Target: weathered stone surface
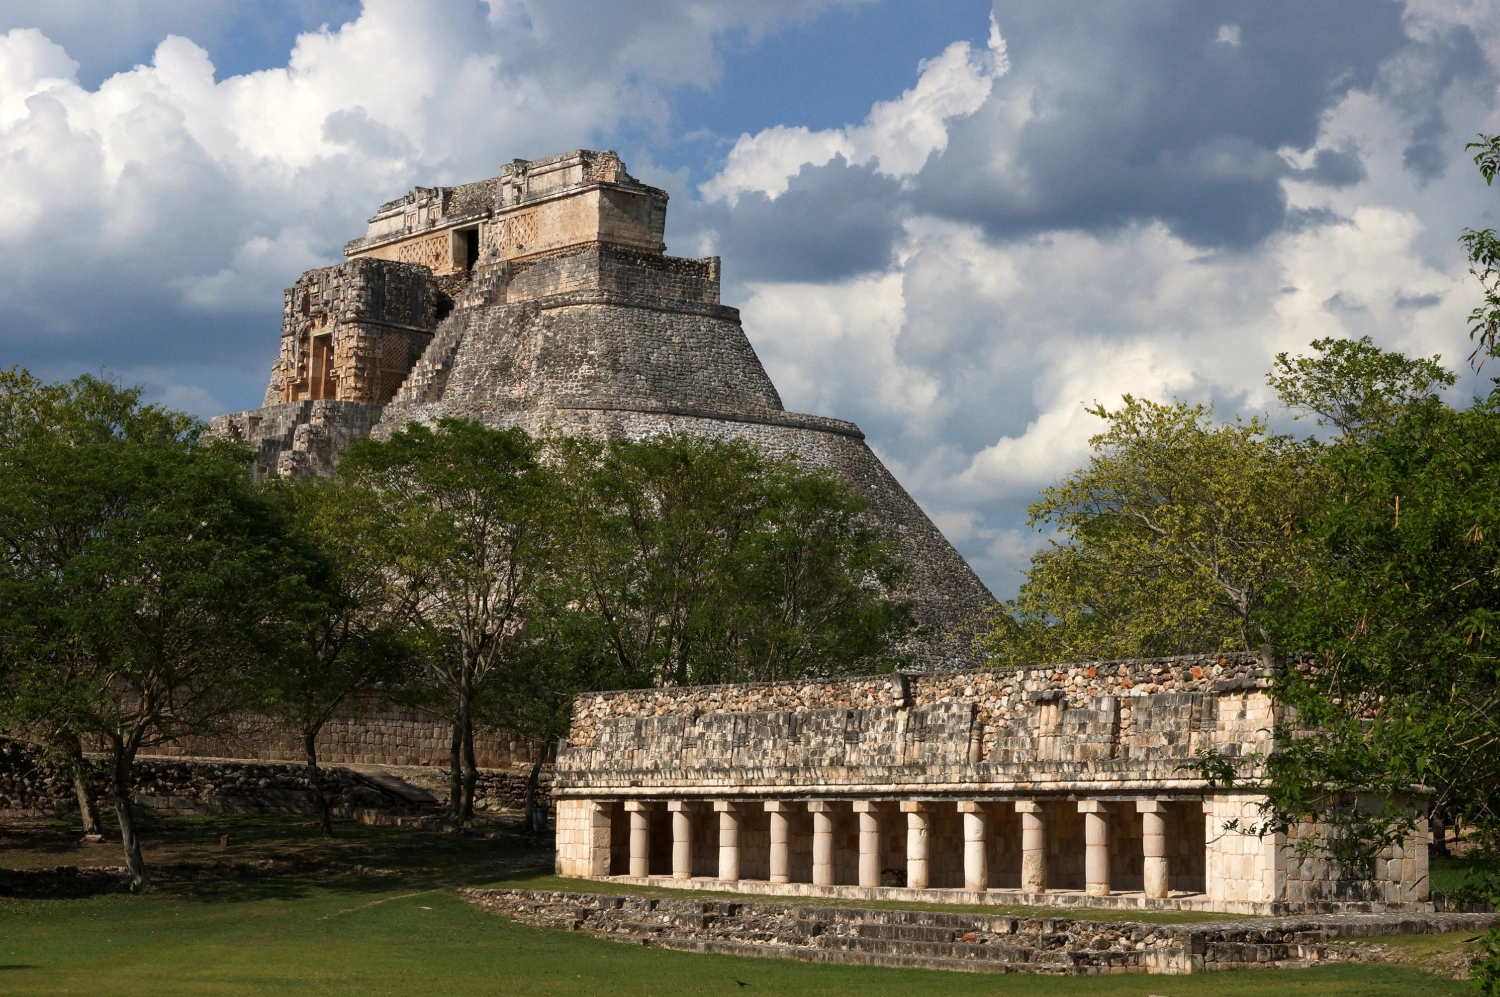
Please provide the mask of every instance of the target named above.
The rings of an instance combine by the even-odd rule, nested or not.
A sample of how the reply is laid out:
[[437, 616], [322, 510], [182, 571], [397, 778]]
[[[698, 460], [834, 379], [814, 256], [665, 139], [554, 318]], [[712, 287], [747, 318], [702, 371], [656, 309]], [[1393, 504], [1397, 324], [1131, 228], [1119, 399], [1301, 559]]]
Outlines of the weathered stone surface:
[[1247, 967], [1288, 968], [1343, 961], [1382, 960], [1384, 952], [1350, 940], [1386, 935], [1484, 931], [1495, 915], [1366, 915], [1170, 925], [931, 911], [892, 911], [847, 907], [646, 898], [631, 896], [512, 890], [462, 890], [470, 903], [539, 927], [594, 933], [617, 940], [694, 951], [870, 965], [930, 968], [974, 972], [1027, 972], [1064, 975], [1119, 973], [1181, 974]]
[[[141, 756], [135, 763], [134, 800], [146, 811], [168, 814], [284, 812], [313, 813], [315, 808], [303, 765], [223, 758]], [[364, 808], [400, 811], [447, 803], [446, 772], [425, 779], [422, 771], [359, 769], [332, 764], [320, 768], [322, 791], [333, 806], [345, 814]], [[77, 800], [70, 777], [50, 762], [15, 742], [0, 740], [0, 815], [49, 815], [77, 811]], [[485, 769], [480, 772], [475, 801], [478, 812], [519, 812], [525, 804], [526, 771]], [[102, 772], [96, 772], [91, 784], [96, 799], [102, 807], [110, 806], [109, 786]], [[550, 809], [550, 770], [545, 770], [539, 786], [539, 802]]]
[[[1325, 834], [1325, 827], [1300, 827], [1294, 836], [1255, 833], [1265, 798], [1256, 787], [1279, 714], [1269, 692], [1270, 663], [1256, 653], [982, 669], [829, 680], [588, 693], [575, 698], [570, 740], [558, 750], [554, 788], [559, 804], [558, 871], [569, 876], [625, 875], [624, 803], [668, 804], [693, 815], [690, 877], [713, 877], [715, 848], [707, 807], [729, 801], [743, 810], [737, 854], [744, 880], [724, 888], [760, 892], [799, 892], [813, 880], [811, 811], [816, 809], [832, 828], [831, 887], [861, 890], [860, 850], [870, 851], [886, 886], [958, 890], [980, 875], [987, 890], [1019, 890], [1026, 864], [1022, 812], [1038, 822], [1043, 890], [1131, 895], [1150, 907], [1182, 906], [1245, 913], [1329, 909], [1429, 909], [1425, 823], [1411, 839], [1383, 850], [1369, 870], [1344, 870], [1298, 851], [1298, 842]], [[769, 825], [757, 808], [774, 804], [790, 816], [789, 883], [768, 885]], [[1151, 847], [1166, 863], [1167, 896], [1145, 898], [1143, 809], [1152, 811], [1163, 833]], [[1196, 763], [1210, 752], [1235, 767], [1234, 785], [1211, 783]], [[651, 829], [649, 876], [671, 873], [660, 827]], [[879, 825], [865, 846], [858, 827], [868, 814]], [[982, 816], [966, 845], [965, 814]]]

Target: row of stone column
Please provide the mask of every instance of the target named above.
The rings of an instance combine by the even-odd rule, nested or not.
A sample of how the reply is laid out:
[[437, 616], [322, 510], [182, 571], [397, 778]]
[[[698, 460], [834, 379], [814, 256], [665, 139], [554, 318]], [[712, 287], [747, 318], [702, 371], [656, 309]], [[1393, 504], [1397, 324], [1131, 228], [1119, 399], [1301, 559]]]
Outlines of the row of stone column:
[[[1135, 809], [1142, 815], [1144, 892], [1148, 898], [1167, 898], [1169, 885], [1164, 803], [1152, 800], [1136, 800]], [[1076, 804], [1085, 817], [1085, 882], [1088, 895], [1110, 895], [1109, 809], [1102, 801], [1084, 800]], [[1047, 836], [1043, 804], [1034, 800], [1013, 801], [1022, 823], [1021, 891], [1031, 893], [1045, 892], [1047, 879]], [[964, 823], [964, 889], [981, 892], [988, 888], [989, 814], [986, 803], [962, 800], [956, 804]], [[923, 890], [929, 883], [930, 801], [902, 801], [899, 808], [906, 816], [906, 887]], [[859, 886], [881, 886], [881, 816], [878, 803], [854, 800], [853, 809], [859, 818]], [[828, 801], [810, 801], [805, 804], [813, 819], [812, 884], [834, 885], [834, 804]], [[718, 880], [740, 880], [740, 823], [742, 807], [754, 805], [728, 801], [714, 801], [719, 824]], [[769, 882], [790, 883], [790, 814], [796, 803], [768, 800], [762, 804], [770, 816]], [[692, 878], [692, 802], [677, 800], [666, 804], [672, 816], [672, 877], [683, 880]], [[629, 876], [646, 879], [649, 872], [649, 802], [627, 801], [624, 808], [630, 815]]]

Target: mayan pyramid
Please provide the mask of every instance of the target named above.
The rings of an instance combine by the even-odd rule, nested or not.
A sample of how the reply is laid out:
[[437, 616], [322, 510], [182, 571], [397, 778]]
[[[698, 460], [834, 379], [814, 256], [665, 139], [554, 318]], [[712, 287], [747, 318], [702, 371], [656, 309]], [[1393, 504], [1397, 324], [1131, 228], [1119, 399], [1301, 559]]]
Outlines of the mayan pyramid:
[[980, 618], [995, 601], [984, 585], [864, 442], [855, 424], [828, 417], [787, 412], [741, 327], [738, 310], [719, 303], [720, 260], [668, 257], [663, 240], [667, 193], [634, 180], [614, 153], [579, 150], [539, 160], [511, 162], [493, 179], [451, 187], [419, 188], [379, 207], [364, 236], [345, 245], [346, 262], [305, 273], [285, 293], [281, 345], [262, 408], [213, 419], [214, 429], [242, 437], [257, 447], [256, 474], [327, 474], [351, 439], [366, 435], [382, 437], [412, 421], [433, 422], [444, 416], [600, 438], [643, 438], [660, 433], [692, 433], [751, 441], [767, 451], [839, 473], [868, 498], [872, 514], [899, 538], [916, 616], [932, 635], [921, 647], [928, 668], [969, 659], [968, 639], [953, 631]]

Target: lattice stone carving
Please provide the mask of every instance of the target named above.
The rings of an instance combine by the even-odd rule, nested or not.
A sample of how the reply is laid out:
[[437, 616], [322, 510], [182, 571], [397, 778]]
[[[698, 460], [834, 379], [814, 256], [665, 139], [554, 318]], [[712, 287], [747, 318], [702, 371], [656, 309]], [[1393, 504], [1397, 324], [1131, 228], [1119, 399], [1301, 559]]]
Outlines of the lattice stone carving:
[[398, 244], [395, 248], [395, 259], [399, 262], [420, 264], [428, 267], [435, 272], [451, 269], [449, 236], [446, 231], [426, 238], [412, 240]]

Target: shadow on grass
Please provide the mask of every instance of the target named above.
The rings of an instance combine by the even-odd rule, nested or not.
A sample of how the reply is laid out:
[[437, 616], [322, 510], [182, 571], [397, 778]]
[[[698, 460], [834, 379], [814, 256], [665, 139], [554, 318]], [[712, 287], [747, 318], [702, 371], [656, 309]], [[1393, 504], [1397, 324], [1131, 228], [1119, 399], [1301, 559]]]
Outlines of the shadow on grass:
[[[335, 837], [323, 837], [315, 818], [299, 815], [255, 815], [143, 816], [139, 823], [152, 892], [198, 903], [225, 903], [301, 899], [316, 893], [345, 893], [356, 897], [401, 889], [429, 889], [473, 885], [550, 863], [552, 842], [511, 833], [502, 827], [456, 834], [338, 822]], [[117, 841], [112, 848], [81, 844], [68, 820], [31, 821], [3, 829], [7, 858], [18, 867], [45, 871], [59, 865], [118, 866], [123, 862]]]

